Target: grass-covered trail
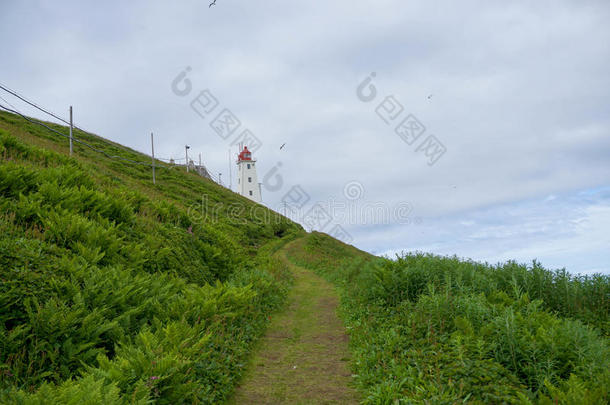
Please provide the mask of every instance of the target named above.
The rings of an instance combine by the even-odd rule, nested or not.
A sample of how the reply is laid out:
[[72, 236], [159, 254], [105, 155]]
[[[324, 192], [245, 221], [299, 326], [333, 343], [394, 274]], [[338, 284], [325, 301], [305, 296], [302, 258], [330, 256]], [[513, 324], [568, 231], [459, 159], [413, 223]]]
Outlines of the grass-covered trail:
[[332, 285], [310, 271], [289, 262], [283, 250], [278, 253], [282, 259], [287, 261], [294, 276], [294, 284], [289, 295], [286, 309], [273, 317], [265, 337], [261, 341], [241, 385], [236, 392], [231, 404], [358, 404], [357, 393], [350, 385], [348, 339], [343, 324], [336, 314], [336, 310], [339, 300], [337, 292]]

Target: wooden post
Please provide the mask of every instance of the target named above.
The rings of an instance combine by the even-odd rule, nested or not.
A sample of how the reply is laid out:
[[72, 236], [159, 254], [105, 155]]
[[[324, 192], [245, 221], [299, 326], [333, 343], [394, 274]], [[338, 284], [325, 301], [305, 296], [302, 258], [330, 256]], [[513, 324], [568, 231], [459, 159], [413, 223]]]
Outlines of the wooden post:
[[152, 158], [152, 168], [153, 184], [156, 184], [155, 167], [154, 148], [154, 137], [152, 131], [151, 133], [151, 140]]
[[73, 152], [73, 109], [71, 105], [69, 109], [70, 120], [69, 139], [70, 156], [72, 156]]
[[189, 146], [187, 144], [185, 147], [186, 164], [186, 169], [187, 173], [189, 172], [189, 168], [188, 153]]

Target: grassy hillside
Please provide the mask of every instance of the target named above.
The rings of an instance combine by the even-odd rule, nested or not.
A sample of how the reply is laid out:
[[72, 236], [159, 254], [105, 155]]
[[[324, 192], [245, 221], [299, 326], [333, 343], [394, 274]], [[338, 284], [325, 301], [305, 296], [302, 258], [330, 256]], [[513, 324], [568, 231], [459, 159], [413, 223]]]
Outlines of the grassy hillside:
[[288, 252], [290, 260], [316, 271], [338, 285], [342, 291], [342, 314], [350, 334], [357, 385], [365, 394], [367, 404], [425, 403], [443, 404], [476, 403], [603, 404], [610, 400], [610, 362], [608, 340], [608, 323], [610, 280], [609, 276], [573, 277], [563, 271], [551, 272], [535, 264], [530, 267], [510, 263], [492, 266], [450, 258], [419, 254], [406, 255], [395, 260], [375, 258], [322, 234], [314, 233], [292, 244]]
[[[29, 123], [19, 116], [0, 112], [0, 403], [160, 403], [218, 403], [231, 392], [254, 341], [262, 332], [267, 321], [267, 313], [282, 304], [288, 284], [288, 276], [270, 254], [286, 241], [303, 232], [299, 226], [203, 178], [179, 168], [157, 169], [157, 185], [152, 184], [150, 167], [108, 157], [76, 143], [74, 157], [68, 157], [68, 141], [45, 128]], [[150, 158], [97, 137], [76, 131], [75, 136], [110, 155], [148, 163]], [[47, 123], [56, 130], [68, 134], [67, 128]]]

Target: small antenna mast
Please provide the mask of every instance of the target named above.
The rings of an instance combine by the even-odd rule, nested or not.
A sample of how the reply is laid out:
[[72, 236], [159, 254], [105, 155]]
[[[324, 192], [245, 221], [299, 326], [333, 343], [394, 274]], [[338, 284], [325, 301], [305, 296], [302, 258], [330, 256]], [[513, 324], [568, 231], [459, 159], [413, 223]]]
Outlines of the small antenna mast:
[[232, 190], [232, 167], [231, 154], [231, 150], [230, 146], [228, 151], [229, 167], [229, 189]]

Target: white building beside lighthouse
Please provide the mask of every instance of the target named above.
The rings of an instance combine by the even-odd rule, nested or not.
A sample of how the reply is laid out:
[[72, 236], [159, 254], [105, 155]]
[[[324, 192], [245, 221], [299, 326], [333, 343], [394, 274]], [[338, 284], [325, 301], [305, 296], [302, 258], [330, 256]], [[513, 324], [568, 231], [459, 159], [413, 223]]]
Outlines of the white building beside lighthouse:
[[245, 145], [243, 149], [239, 154], [237, 162], [238, 168], [237, 178], [239, 195], [240, 194], [258, 203], [262, 201], [260, 185], [259, 186], [256, 168], [256, 160], [252, 158], [252, 154]]

